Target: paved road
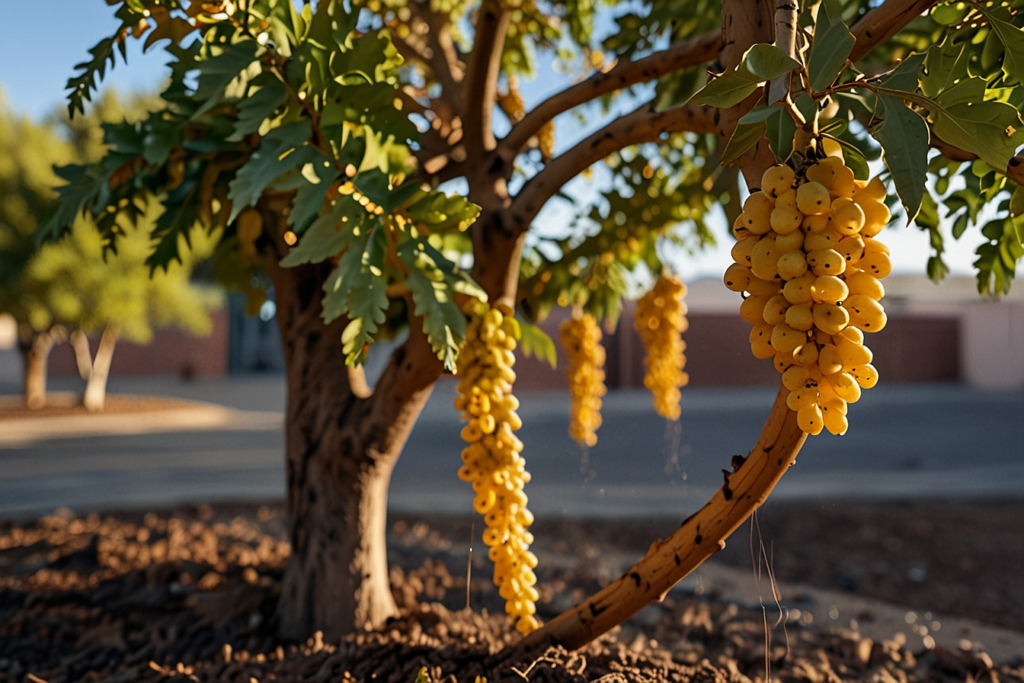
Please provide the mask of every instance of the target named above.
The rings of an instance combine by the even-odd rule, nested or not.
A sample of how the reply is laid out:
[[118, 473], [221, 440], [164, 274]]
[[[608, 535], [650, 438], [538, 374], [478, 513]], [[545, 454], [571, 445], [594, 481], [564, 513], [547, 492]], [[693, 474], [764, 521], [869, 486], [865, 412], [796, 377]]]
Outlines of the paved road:
[[[746, 453], [757, 437], [775, 392], [763, 389], [691, 389], [686, 391], [679, 423], [671, 426], [653, 412], [645, 391], [616, 391], [607, 397], [599, 444], [585, 453], [566, 436], [567, 398], [563, 394], [522, 395], [524, 427], [520, 433], [533, 480], [527, 489], [537, 515], [690, 514], [721, 484], [721, 471], [734, 453]], [[843, 437], [812, 437], [773, 498], [1024, 496], [1024, 394], [982, 392], [954, 386], [920, 385], [873, 388], [851, 411], [851, 432]], [[99, 508], [168, 505], [180, 502], [283, 497], [284, 492], [282, 419], [241, 420], [241, 427], [207, 431], [47, 439], [0, 448], [0, 515], [35, 515], [65, 505], [79, 512]], [[455, 385], [446, 381], [434, 393], [395, 472], [390, 503], [394, 510], [471, 512], [471, 491], [453, 475], [459, 464], [459, 420], [451, 405]], [[274, 376], [183, 384], [171, 380], [113, 381], [112, 391], [169, 395], [205, 400], [241, 410], [280, 413], [284, 405], [284, 381]]]

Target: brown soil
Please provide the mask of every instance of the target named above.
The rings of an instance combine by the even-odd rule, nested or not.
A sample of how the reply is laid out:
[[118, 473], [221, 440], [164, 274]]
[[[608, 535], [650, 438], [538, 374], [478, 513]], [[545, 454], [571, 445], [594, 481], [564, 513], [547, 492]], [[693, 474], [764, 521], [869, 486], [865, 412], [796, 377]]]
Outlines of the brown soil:
[[[201, 681], [341, 680], [413, 682], [425, 667], [426, 680], [499, 681], [740, 681], [764, 679], [766, 662], [779, 681], [1024, 681], [1024, 660], [995, 664], [986, 654], [972, 651], [910, 650], [900, 638], [876, 643], [848, 630], [830, 633], [796, 622], [769, 628], [772, 638], [766, 653], [763, 615], [705, 596], [676, 593], [576, 654], [553, 648], [539, 657], [504, 656], [501, 649], [519, 638], [510, 629], [479, 553], [474, 553], [469, 599], [474, 611], [467, 611], [466, 567], [470, 520], [395, 518], [390, 539], [393, 589], [403, 613], [379, 632], [363, 633], [329, 644], [314, 634], [306, 643], [282, 643], [274, 636], [274, 607], [287, 546], [280, 506], [206, 506], [163, 514], [125, 514], [79, 518], [57, 514], [27, 525], [0, 524], [0, 681], [154, 680]], [[653, 536], [666, 533], [663, 523], [553, 523], [537, 527], [542, 618], [546, 618], [610, 580], [600, 559], [604, 550], [643, 551]], [[814, 565], [810, 577], [823, 575], [810, 553], [782, 564], [776, 539], [776, 572]], [[787, 523], [781, 506], [762, 516], [762, 535], [767, 523]], [[804, 538], [799, 546], [817, 543], [824, 553], [838, 558], [820, 538]], [[881, 525], [883, 540], [893, 524]]]
[[[0, 420], [11, 419], [57, 417], [94, 414], [87, 411], [80, 403], [80, 397], [72, 394], [48, 394], [47, 405], [39, 409], [30, 409], [25, 405], [21, 396], [0, 396]], [[99, 414], [125, 414], [193, 408], [200, 404], [191, 401], [160, 397], [121, 395], [107, 395], [103, 411]]]

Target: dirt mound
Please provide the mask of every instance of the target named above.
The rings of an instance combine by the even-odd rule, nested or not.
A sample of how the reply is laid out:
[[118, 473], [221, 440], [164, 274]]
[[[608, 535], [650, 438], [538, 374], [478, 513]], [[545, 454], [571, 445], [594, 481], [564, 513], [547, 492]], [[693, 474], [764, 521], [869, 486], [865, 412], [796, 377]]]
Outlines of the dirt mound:
[[[274, 610], [288, 545], [283, 539], [285, 527], [280, 508], [235, 507], [184, 509], [167, 514], [74, 517], [59, 514], [25, 525], [4, 524], [0, 535], [0, 681], [180, 680], [185, 681], [354, 680], [400, 682], [452, 680], [523, 681], [763, 681], [767, 665], [775, 681], [898, 681], [1024, 680], [1022, 662], [995, 664], [986, 654], [972, 651], [910, 650], [900, 638], [876, 643], [851, 631], [827, 633], [799, 623], [766, 624], [763, 614], [701, 596], [673, 595], [592, 645], [572, 654], [555, 647], [538, 658], [507, 658], [502, 649], [518, 639], [501, 612], [501, 601], [483, 570], [472, 573], [467, 592], [466, 566], [453, 563], [452, 536], [429, 526], [398, 521], [392, 535], [392, 584], [402, 612], [381, 630], [357, 634], [330, 644], [315, 633], [306, 643], [282, 643], [275, 637]], [[541, 566], [540, 616], [547, 618], [606, 580], [584, 556], [573, 566]]]

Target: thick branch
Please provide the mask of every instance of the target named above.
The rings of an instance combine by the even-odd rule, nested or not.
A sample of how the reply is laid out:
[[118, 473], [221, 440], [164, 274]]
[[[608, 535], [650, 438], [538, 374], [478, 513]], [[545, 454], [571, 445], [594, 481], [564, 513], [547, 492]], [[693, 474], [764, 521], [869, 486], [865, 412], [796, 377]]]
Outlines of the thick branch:
[[522, 641], [519, 649], [535, 651], [557, 643], [568, 649], [578, 648], [612, 628], [654, 601], [660, 600], [669, 589], [725, 545], [725, 539], [761, 505], [785, 472], [793, 465], [806, 437], [797, 424], [797, 415], [786, 406], [788, 391], [783, 386], [779, 392], [757, 444], [745, 459], [734, 455], [732, 472], [726, 472], [724, 485], [703, 508], [686, 520], [674, 534], [663, 541], [656, 540], [642, 560], [615, 582], [545, 625]]
[[510, 223], [514, 231], [525, 232], [543, 205], [569, 181], [590, 166], [612, 153], [632, 145], [657, 141], [665, 134], [683, 132], [716, 133], [716, 109], [685, 105], [655, 112], [652, 103], [647, 103], [631, 113], [613, 121], [553, 160], [523, 186], [510, 207]]
[[[963, 162], [977, 160], [977, 155], [949, 144], [932, 134], [930, 140], [931, 147], [939, 151], [942, 155], [951, 160]], [[1007, 168], [1002, 171], [1009, 179], [1019, 185], [1024, 186], [1024, 151], [1010, 159]]]
[[454, 101], [458, 101], [461, 94], [461, 83], [465, 75], [464, 70], [465, 65], [461, 63], [458, 49], [451, 37], [449, 16], [433, 11], [429, 2], [411, 2], [408, 6], [414, 16], [423, 21], [427, 27], [426, 39], [432, 46], [431, 50], [434, 61], [430, 64], [438, 76], [443, 88], [447, 89], [451, 88], [449, 95]]
[[493, 149], [496, 145], [492, 128], [492, 116], [502, 53], [511, 15], [510, 11], [501, 7], [497, 0], [484, 0], [477, 14], [474, 43], [463, 89], [462, 110], [468, 159], [482, 159], [485, 152]]
[[[796, 36], [799, 7], [796, 0], [776, 0], [775, 7], [775, 46], [799, 62], [796, 43]], [[773, 80], [770, 86], [768, 103], [773, 104], [788, 96], [790, 79], [790, 73]]]
[[858, 61], [867, 55], [876, 47], [891, 38], [913, 20], [935, 5], [938, 0], [887, 0], [867, 13], [850, 29], [857, 39], [850, 55], [851, 61]]
[[579, 83], [571, 86], [540, 103], [523, 118], [500, 143], [501, 153], [506, 159], [514, 158], [543, 125], [560, 114], [573, 108], [619, 89], [653, 80], [671, 72], [697, 65], [715, 58], [718, 54], [721, 42], [720, 31], [713, 31], [681, 41], [664, 50], [635, 61], [621, 62], [607, 72], [599, 72]]

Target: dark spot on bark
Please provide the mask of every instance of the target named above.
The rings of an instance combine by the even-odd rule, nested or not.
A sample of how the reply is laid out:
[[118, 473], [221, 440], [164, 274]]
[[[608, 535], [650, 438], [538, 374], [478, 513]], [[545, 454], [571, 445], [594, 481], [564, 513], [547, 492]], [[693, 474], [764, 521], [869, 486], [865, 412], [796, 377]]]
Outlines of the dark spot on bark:
[[318, 496], [314, 488], [311, 487], [307, 489], [307, 499], [310, 504], [316, 504]]
[[764, 451], [766, 454], [771, 452], [774, 448], [776, 444], [773, 443], [765, 448]]
[[637, 588], [639, 588], [641, 584], [641, 578], [638, 572], [634, 571], [628, 575], [633, 579], [635, 583]]
[[695, 537], [694, 542], [698, 545], [702, 543], [703, 539], [702, 535], [698, 533]]
[[489, 174], [494, 175], [498, 175], [504, 166], [504, 161], [500, 155], [495, 155], [495, 158], [489, 169]]
[[781, 466], [783, 462], [783, 461], [780, 457], [777, 462], [778, 466]]
[[733, 496], [733, 491], [728, 486], [724, 486], [722, 490], [723, 491], [723, 495], [726, 501], [730, 501]]
[[598, 616], [605, 611], [606, 611], [607, 607], [600, 607], [593, 603], [591, 603], [590, 607], [590, 611], [593, 617], [597, 617]]
[[677, 552], [674, 556], [675, 563], [677, 566], [681, 565], [681, 559], [678, 555]]
[[407, 354], [405, 347], [401, 345], [394, 353], [392, 359], [393, 363], [397, 366], [401, 366], [404, 362]]

